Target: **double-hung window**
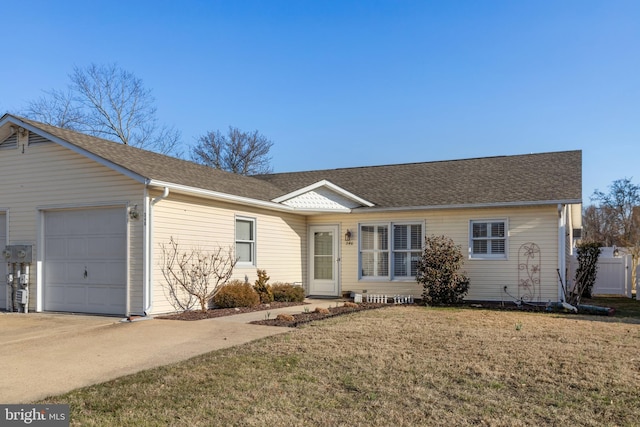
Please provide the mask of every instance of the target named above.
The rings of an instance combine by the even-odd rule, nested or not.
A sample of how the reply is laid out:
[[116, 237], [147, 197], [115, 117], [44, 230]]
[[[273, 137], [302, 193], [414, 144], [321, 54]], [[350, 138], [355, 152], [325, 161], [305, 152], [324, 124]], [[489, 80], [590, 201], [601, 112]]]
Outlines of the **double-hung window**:
[[256, 246], [256, 235], [255, 230], [256, 222], [254, 218], [236, 217], [235, 226], [235, 246], [236, 256], [238, 259], [238, 266], [255, 266]]
[[361, 275], [364, 277], [387, 277], [389, 274], [389, 225], [361, 225], [360, 230]]
[[507, 259], [508, 228], [506, 220], [472, 220], [470, 223], [470, 254], [472, 258]]
[[375, 278], [391, 280], [395, 279], [400, 280], [415, 279], [418, 261], [420, 257], [424, 238], [423, 223], [383, 223], [381, 224], [361, 224], [359, 232], [361, 278]]
[[423, 243], [422, 224], [393, 224], [393, 276], [397, 278], [399, 277], [416, 278], [418, 262], [421, 256], [421, 252]]

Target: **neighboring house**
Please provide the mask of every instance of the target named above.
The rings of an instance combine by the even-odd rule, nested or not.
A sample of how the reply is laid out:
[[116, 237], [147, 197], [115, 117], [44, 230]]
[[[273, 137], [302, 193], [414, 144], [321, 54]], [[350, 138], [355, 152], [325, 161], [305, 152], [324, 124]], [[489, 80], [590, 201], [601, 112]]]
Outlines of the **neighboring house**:
[[[161, 245], [173, 237], [186, 249], [196, 245], [205, 250], [234, 247], [239, 260], [234, 277], [254, 282], [257, 268], [266, 269], [273, 282], [302, 283], [310, 296], [336, 297], [351, 291], [420, 297], [422, 290], [415, 280], [415, 263], [426, 235], [448, 235], [468, 253], [464, 268], [470, 278], [469, 300], [502, 300], [523, 299], [540, 303], [561, 299], [560, 277], [564, 278], [573, 244], [572, 229], [580, 229], [581, 193], [581, 151], [576, 151], [276, 174], [248, 178], [7, 114], [0, 118], [0, 237], [9, 245], [25, 245], [31, 250], [29, 310], [34, 311], [63, 311], [130, 315], [155, 314], [172, 311], [163, 286]], [[0, 293], [0, 308], [7, 306], [7, 295]]]

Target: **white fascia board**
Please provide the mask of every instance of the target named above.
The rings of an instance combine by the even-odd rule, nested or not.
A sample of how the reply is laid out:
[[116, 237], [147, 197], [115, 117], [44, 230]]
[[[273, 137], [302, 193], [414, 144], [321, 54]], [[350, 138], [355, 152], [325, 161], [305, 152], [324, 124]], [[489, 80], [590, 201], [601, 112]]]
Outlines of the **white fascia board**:
[[353, 212], [353, 210], [348, 208], [336, 209], [322, 209], [300, 208], [293, 208], [294, 211], [298, 213], [310, 215], [317, 214], [321, 214], [330, 213], [328, 214], [337, 213], [349, 213]]
[[326, 180], [322, 180], [308, 186], [287, 194], [279, 197], [273, 200], [273, 202], [280, 203], [303, 194], [321, 187], [325, 187], [330, 189], [335, 192], [349, 199], [368, 207], [373, 207], [374, 204], [366, 200], [361, 198], [350, 192]]
[[52, 141], [68, 149], [86, 157], [102, 165], [118, 172], [141, 183], [146, 183], [146, 178], [128, 169], [107, 160], [75, 145], [24, 122], [11, 116], [0, 122], [0, 127], [8, 121], [39, 135], [43, 136]]
[[190, 194], [218, 200], [241, 204], [262, 207], [267, 209], [291, 212], [297, 211], [296, 209], [282, 204], [245, 197], [224, 193], [193, 187], [172, 183], [154, 180], [148, 180], [146, 185], [150, 186], [163, 188], [167, 187], [171, 190], [182, 193]]
[[418, 206], [395, 207], [383, 208], [356, 208], [355, 211], [360, 212], [368, 212], [372, 211], [379, 212], [407, 211], [426, 210], [460, 209], [479, 208], [523, 207], [551, 205], [557, 206], [559, 204], [580, 204], [582, 199], [572, 199], [570, 200], [561, 200], [526, 202], [514, 202], [469, 204]]

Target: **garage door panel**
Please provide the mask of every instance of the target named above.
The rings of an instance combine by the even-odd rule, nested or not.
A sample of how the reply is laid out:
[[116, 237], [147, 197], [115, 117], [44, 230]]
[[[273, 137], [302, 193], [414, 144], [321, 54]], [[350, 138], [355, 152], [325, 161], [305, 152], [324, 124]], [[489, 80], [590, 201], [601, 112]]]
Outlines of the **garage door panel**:
[[122, 289], [117, 287], [101, 286], [88, 288], [87, 301], [88, 304], [93, 307], [111, 307], [118, 306], [126, 295]]
[[61, 284], [68, 283], [68, 265], [63, 262], [48, 261], [47, 264], [46, 273], [47, 283], [52, 285], [57, 284]]
[[62, 259], [67, 259], [66, 248], [66, 239], [61, 238], [49, 237], [45, 242], [45, 253], [49, 253], [48, 260]]
[[124, 254], [126, 253], [126, 242], [123, 236], [110, 237], [101, 236], [89, 238], [86, 244], [86, 255], [90, 258], [111, 259], [122, 259]]
[[90, 215], [87, 219], [87, 230], [91, 233], [99, 234], [108, 233], [113, 233], [113, 230], [119, 229], [123, 231], [126, 224], [125, 220], [126, 216], [123, 210], [112, 210], [107, 212], [99, 218]]
[[[124, 283], [126, 280], [126, 264], [123, 262], [88, 262], [86, 265], [87, 276], [85, 280], [86, 284], [99, 285], [114, 285], [120, 283]], [[84, 275], [84, 269], [82, 273]]]
[[66, 239], [66, 241], [62, 244], [66, 246], [66, 250], [62, 249], [66, 252], [65, 257], [66, 258], [70, 257], [73, 258], [81, 259], [85, 258], [88, 250], [88, 243], [86, 238], [78, 236], [80, 237], [73, 237]]
[[126, 212], [124, 208], [102, 208], [73, 211], [45, 212], [45, 251], [44, 256], [45, 310], [83, 312], [105, 314], [125, 314], [126, 306]]

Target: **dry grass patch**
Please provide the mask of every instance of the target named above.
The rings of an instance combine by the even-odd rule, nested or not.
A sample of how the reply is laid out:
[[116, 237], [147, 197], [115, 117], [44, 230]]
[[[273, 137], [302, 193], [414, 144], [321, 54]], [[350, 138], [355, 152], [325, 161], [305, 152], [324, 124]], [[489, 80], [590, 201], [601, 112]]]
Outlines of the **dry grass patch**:
[[570, 424], [575, 425], [635, 425], [640, 414], [640, 324], [633, 320], [622, 323], [609, 318], [479, 310], [412, 307], [394, 307], [385, 309], [366, 311], [320, 322], [277, 336], [195, 358], [187, 362], [148, 371], [70, 393], [46, 402], [71, 403], [72, 425], [218, 425], [277, 426], [303, 425], [362, 426], [469, 425], [484, 424], [501, 426]]

